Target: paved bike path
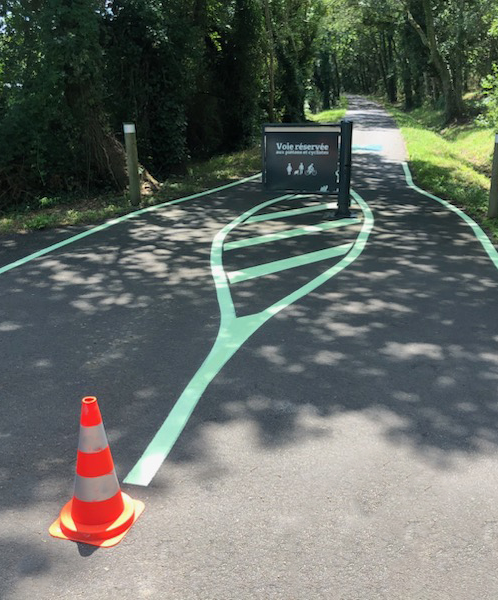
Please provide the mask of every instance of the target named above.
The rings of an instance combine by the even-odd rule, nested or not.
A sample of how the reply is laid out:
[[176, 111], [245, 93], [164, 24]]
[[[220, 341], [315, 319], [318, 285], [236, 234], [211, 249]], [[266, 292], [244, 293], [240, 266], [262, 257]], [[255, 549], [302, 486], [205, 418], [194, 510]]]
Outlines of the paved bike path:
[[[0, 596], [7, 598], [176, 598], [180, 599], [425, 598], [495, 598], [498, 587], [493, 567], [498, 543], [496, 397], [498, 376], [496, 306], [498, 272], [470, 228], [454, 213], [406, 185], [399, 134], [384, 112], [363, 100], [351, 98], [355, 146], [381, 145], [382, 151], [358, 151], [354, 158], [353, 187], [368, 203], [376, 221], [362, 255], [335, 276], [270, 319], [243, 344], [207, 388], [172, 451], [148, 487], [126, 486], [126, 491], [146, 502], [146, 511], [122, 543], [113, 550], [96, 550], [49, 538], [46, 529], [70, 495], [75, 456], [79, 398], [90, 393], [98, 396], [120, 479], [129, 472], [209, 352], [219, 328], [219, 308], [210, 268], [212, 240], [221, 228], [249, 208], [272, 198], [256, 181], [136, 217], [0, 275], [0, 331], [3, 343], [0, 383], [3, 416], [0, 428]], [[260, 310], [321, 272], [325, 266], [317, 262], [240, 283], [233, 302], [241, 315]], [[322, 249], [324, 244], [351, 243], [359, 226], [238, 250], [226, 260], [230, 271]], [[321, 223], [329, 213], [325, 210], [273, 221], [271, 232]], [[267, 209], [278, 212], [296, 207], [295, 200], [285, 199]], [[13, 258], [19, 259], [15, 238], [8, 238]], [[264, 232], [252, 223], [254, 236]]]

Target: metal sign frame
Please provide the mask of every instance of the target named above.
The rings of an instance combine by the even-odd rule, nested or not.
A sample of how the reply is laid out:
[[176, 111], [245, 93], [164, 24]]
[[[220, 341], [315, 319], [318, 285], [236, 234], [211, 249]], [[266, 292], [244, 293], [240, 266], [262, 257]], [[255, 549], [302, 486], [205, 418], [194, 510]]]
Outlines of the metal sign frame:
[[[264, 124], [262, 128], [262, 137], [263, 185], [268, 190], [331, 195], [338, 195], [338, 206], [336, 217], [350, 217], [350, 189], [351, 167], [352, 122], [344, 119], [338, 124], [329, 123], [285, 124]], [[299, 167], [295, 169], [291, 159], [300, 162]], [[314, 165], [315, 161], [319, 164], [320, 178]], [[308, 167], [303, 164], [306, 160]]]

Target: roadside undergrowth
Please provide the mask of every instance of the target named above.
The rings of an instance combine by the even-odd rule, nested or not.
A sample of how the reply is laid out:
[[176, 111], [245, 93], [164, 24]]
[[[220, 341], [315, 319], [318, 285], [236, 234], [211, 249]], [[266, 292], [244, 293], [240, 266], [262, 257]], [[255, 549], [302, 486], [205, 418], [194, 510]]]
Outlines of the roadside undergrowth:
[[131, 206], [128, 195], [112, 193], [95, 196], [77, 196], [45, 197], [32, 200], [14, 211], [0, 214], [0, 234], [23, 233], [35, 230], [75, 225], [96, 224], [126, 214], [135, 210], [203, 191], [207, 189], [257, 173], [261, 168], [260, 146], [258, 145], [250, 149], [230, 154], [217, 156], [206, 161], [189, 163], [185, 175], [169, 178], [161, 184], [157, 191], [153, 191], [147, 186], [143, 186], [140, 206]]

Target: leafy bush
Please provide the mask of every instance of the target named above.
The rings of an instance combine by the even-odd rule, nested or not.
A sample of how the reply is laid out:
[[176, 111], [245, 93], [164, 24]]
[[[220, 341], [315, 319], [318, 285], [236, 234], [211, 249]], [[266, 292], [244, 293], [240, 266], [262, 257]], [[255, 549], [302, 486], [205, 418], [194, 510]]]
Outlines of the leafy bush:
[[484, 102], [486, 111], [480, 120], [486, 125], [498, 128], [498, 64], [494, 63], [492, 67], [492, 72], [483, 79], [482, 83], [482, 87], [485, 94], [485, 98]]

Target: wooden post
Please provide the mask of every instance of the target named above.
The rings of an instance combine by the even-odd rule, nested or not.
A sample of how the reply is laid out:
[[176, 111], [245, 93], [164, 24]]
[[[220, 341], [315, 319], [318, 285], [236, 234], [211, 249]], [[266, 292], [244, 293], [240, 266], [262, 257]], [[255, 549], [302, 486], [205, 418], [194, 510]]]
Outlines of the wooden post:
[[493, 159], [492, 173], [491, 178], [491, 185], [489, 199], [488, 217], [493, 218], [498, 217], [498, 134], [495, 134], [495, 141]]
[[136, 137], [136, 129], [134, 123], [123, 123], [127, 161], [127, 167], [129, 179], [129, 185], [130, 201], [133, 206], [137, 206], [140, 201], [140, 180], [138, 162], [138, 157]]

